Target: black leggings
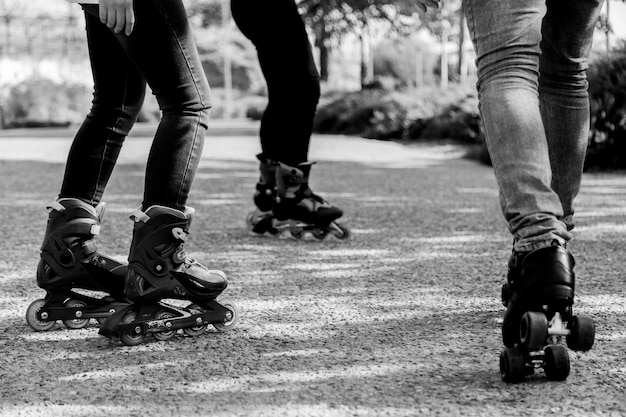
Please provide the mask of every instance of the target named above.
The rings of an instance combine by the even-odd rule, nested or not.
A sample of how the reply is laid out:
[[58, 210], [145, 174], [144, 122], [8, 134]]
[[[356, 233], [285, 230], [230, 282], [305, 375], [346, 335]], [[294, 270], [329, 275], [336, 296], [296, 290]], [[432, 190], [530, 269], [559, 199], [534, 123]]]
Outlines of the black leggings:
[[320, 94], [319, 75], [315, 65], [310, 45], [303, 21], [297, 10], [294, 0], [231, 0], [231, 7], [234, 20], [244, 35], [251, 40], [257, 50], [260, 66], [266, 80], [268, 91], [268, 104], [261, 121], [260, 137], [263, 154], [267, 157], [294, 166], [307, 160], [313, 121]]

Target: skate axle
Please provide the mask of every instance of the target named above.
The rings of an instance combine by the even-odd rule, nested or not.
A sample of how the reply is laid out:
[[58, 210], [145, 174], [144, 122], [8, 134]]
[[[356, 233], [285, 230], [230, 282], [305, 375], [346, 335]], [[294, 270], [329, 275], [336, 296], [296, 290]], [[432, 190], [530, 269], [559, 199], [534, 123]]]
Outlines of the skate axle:
[[559, 312], [555, 312], [553, 317], [549, 324], [548, 331], [548, 336], [567, 336], [571, 333], [569, 329], [567, 329], [563, 321]]

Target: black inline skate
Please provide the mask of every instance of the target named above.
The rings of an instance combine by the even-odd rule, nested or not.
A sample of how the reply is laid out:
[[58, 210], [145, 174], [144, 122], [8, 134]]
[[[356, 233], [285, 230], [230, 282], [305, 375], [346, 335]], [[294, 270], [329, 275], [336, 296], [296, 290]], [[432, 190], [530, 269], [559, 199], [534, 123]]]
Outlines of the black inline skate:
[[276, 171], [277, 165], [267, 158], [262, 154], [258, 154], [257, 158], [260, 162], [259, 168], [260, 172], [260, 176], [258, 181], [253, 199], [256, 209], [248, 215], [247, 220], [248, 225], [254, 233], [260, 234], [269, 233], [274, 235], [279, 232], [273, 226], [274, 217], [272, 211], [272, 207], [275, 195], [276, 177]]
[[[228, 286], [225, 274], [221, 271], [208, 269], [199, 263], [185, 256], [183, 245], [188, 233], [193, 211], [190, 207], [185, 212], [162, 206], [152, 206], [144, 212], [138, 211], [131, 216], [135, 223], [129, 258], [129, 270], [126, 282], [126, 296], [134, 303], [118, 311], [107, 319], [100, 329], [100, 334], [113, 338], [119, 338], [125, 345], [137, 345], [143, 342], [148, 334], [161, 341], [171, 339], [180, 328], [188, 335], [194, 336], [202, 334], [206, 329], [208, 324], [212, 324], [218, 331], [226, 331], [234, 327], [238, 319], [238, 312], [232, 303], [217, 302], [216, 298]], [[191, 301], [190, 305], [180, 306], [163, 302], [165, 299]]]
[[[101, 322], [117, 310], [129, 304], [123, 293], [127, 266], [99, 253], [94, 239], [98, 235], [105, 205], [101, 203], [95, 207], [78, 199], [64, 198], [49, 205], [49, 217], [44, 240], [41, 249], [41, 257], [37, 271], [37, 285], [47, 292], [45, 299], [39, 299], [30, 304], [26, 313], [26, 321], [34, 330], [43, 331], [51, 329], [57, 320], [61, 320], [68, 328], [76, 329], [85, 327], [92, 318]], [[107, 293], [100, 298], [97, 293]]]
[[500, 369], [503, 380], [507, 382], [520, 382], [527, 376], [533, 375], [536, 369], [543, 368], [546, 376], [549, 380], [562, 381], [568, 377], [570, 369], [569, 355], [563, 343], [564, 337], [568, 348], [577, 351], [587, 351], [592, 348], [595, 337], [594, 323], [590, 318], [574, 315], [572, 310], [574, 298], [575, 281], [573, 256], [563, 247], [558, 244], [523, 253], [513, 253], [509, 263], [508, 278], [502, 289], [502, 302], [507, 307], [502, 327], [503, 342], [506, 347], [500, 354]]
[[[254, 199], [257, 206], [257, 211], [248, 216], [248, 222], [254, 232], [261, 234], [265, 233], [276, 234], [287, 232], [296, 239], [300, 239], [308, 232], [318, 239], [323, 239], [330, 233], [338, 239], [348, 239], [350, 235], [349, 229], [335, 221], [343, 215], [342, 210], [334, 206], [318, 195], [313, 192], [309, 186], [309, 175], [313, 162], [306, 162], [294, 167], [278, 162], [267, 161], [260, 157], [261, 163], [261, 178], [258, 184]], [[272, 211], [267, 211], [268, 205]], [[271, 204], [268, 197], [272, 198]]]

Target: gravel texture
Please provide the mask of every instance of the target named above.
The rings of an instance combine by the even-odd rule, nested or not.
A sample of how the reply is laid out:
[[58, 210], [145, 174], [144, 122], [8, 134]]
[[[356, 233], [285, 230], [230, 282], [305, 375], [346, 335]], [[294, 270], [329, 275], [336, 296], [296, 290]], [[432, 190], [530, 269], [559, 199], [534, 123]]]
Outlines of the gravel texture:
[[[502, 383], [498, 368], [502, 306], [499, 296], [511, 242], [500, 212], [492, 169], [458, 157], [455, 147], [410, 147], [351, 138], [315, 137], [311, 157], [320, 161], [311, 172], [313, 189], [346, 211], [344, 223], [352, 229], [352, 240], [295, 240], [253, 236], [244, 226], [258, 169], [254, 160], [257, 140], [245, 135], [209, 138], [189, 204], [197, 209], [187, 251], [207, 266], [225, 271], [231, 283], [221, 298], [233, 301], [241, 312], [240, 324], [227, 334], [210, 331], [199, 337], [178, 336], [167, 342], [150, 341], [138, 347], [127, 347], [99, 336], [95, 324], [80, 330], [69, 330], [59, 323], [49, 332], [33, 332], [23, 317], [29, 303], [45, 295], [33, 279], [46, 220], [45, 205], [54, 199], [60, 184], [70, 130], [44, 139], [29, 137], [0, 137], [0, 250], [0, 416], [420, 416], [540, 416], [626, 416], [626, 299], [623, 264], [626, 242], [626, 174], [586, 174], [578, 203], [576, 240], [569, 246], [577, 260], [577, 313], [595, 318], [597, 329], [596, 344], [589, 353], [570, 353], [572, 371], [566, 382], [547, 382], [542, 371], [520, 385]], [[99, 246], [104, 253], [125, 259], [132, 225], [127, 216], [140, 202], [148, 138], [131, 137], [104, 197], [108, 204]], [[33, 147], [19, 153], [20, 142]]]

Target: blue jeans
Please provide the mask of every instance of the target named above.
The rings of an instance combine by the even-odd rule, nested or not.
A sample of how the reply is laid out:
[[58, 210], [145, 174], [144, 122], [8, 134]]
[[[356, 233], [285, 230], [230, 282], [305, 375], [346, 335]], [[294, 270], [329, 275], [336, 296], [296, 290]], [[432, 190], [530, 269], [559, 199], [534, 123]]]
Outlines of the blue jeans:
[[184, 209], [202, 151], [210, 106], [210, 90], [202, 67], [182, 0], [143, 0], [135, 2], [136, 25], [130, 37], [112, 32], [98, 19], [98, 5], [84, 5], [88, 45], [94, 83], [92, 108], [76, 135], [69, 154], [60, 196], [78, 198], [94, 204], [100, 202], [125, 138], [136, 121], [144, 99], [147, 82], [157, 99], [162, 115], [147, 161], [143, 202], [143, 208], [158, 204], [180, 210]]
[[556, 241], [564, 245], [572, 238], [574, 199], [579, 191], [589, 131], [589, 104], [586, 73], [594, 29], [604, 0], [462, 0], [472, 40], [477, 54], [478, 81], [477, 85], [487, 144], [499, 187], [502, 211], [514, 236], [514, 250], [526, 251], [549, 245]]

